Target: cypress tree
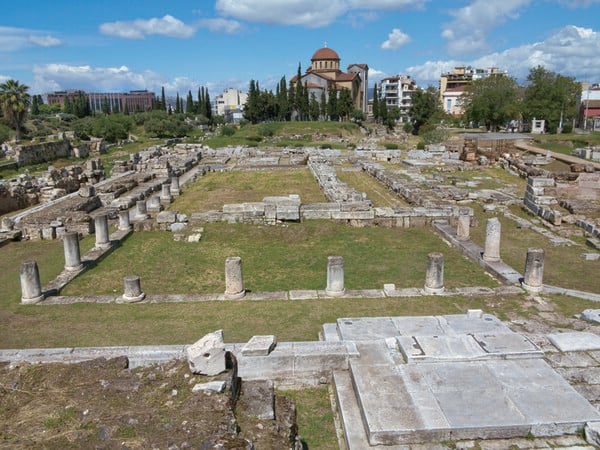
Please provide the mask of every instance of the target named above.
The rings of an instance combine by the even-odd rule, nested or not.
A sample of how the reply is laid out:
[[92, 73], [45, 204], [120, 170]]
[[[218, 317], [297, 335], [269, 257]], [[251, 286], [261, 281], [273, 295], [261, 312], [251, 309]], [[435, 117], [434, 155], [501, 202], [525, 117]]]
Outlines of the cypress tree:
[[210, 120], [212, 117], [212, 107], [210, 97], [208, 90], [206, 87], [205, 92], [205, 116]]
[[372, 106], [372, 111], [375, 122], [378, 122], [379, 116], [379, 100], [378, 87], [376, 83], [374, 86], [374, 92]]
[[188, 91], [186, 102], [185, 112], [188, 114], [193, 114], [194, 112], [194, 104], [192, 95], [191, 91]]
[[179, 93], [177, 91], [176, 97], [175, 112], [176, 114], [181, 113], [181, 109]]
[[166, 100], [164, 86], [162, 86], [161, 89], [161, 108], [163, 111], [165, 110], [167, 105], [166, 104]]

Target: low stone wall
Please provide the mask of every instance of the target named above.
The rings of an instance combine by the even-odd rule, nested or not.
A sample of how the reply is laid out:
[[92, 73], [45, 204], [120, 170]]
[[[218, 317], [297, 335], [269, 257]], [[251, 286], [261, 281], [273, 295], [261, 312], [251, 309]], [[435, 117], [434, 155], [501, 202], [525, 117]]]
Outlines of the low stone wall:
[[473, 210], [467, 207], [450, 205], [446, 206], [426, 207], [380, 208], [373, 208], [369, 202], [339, 202], [302, 204], [299, 198], [291, 197], [267, 197], [261, 202], [256, 202], [224, 205], [222, 211], [211, 211], [192, 214], [191, 221], [196, 222], [220, 222], [268, 225], [290, 221], [297, 222], [304, 220], [310, 220], [319, 219], [344, 221], [353, 226], [366, 226], [371, 225], [387, 227], [401, 227], [405, 228], [431, 225], [434, 220], [445, 219], [454, 225], [459, 215], [466, 214], [473, 216]]

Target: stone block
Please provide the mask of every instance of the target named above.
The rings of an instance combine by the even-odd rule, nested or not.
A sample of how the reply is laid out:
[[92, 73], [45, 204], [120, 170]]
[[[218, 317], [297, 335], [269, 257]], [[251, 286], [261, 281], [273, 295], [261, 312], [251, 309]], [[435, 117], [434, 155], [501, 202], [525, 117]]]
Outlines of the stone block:
[[244, 410], [247, 415], [253, 416], [261, 420], [271, 420], [275, 419], [275, 404], [274, 385], [272, 380], [253, 380], [243, 382], [241, 394], [236, 407]]
[[243, 347], [241, 352], [243, 356], [267, 356], [275, 348], [276, 344], [276, 339], [274, 335], [258, 335], [252, 337], [248, 343]]
[[210, 376], [218, 375], [226, 370], [226, 357], [223, 330], [218, 330], [206, 335], [186, 349], [186, 355], [190, 369], [193, 373]]
[[221, 393], [225, 391], [226, 385], [226, 381], [211, 381], [211, 382], [195, 384], [192, 389], [192, 392], [207, 391], [211, 391]]
[[277, 208], [276, 215], [277, 220], [296, 221], [300, 220], [300, 204], [277, 204]]
[[160, 224], [162, 223], [171, 224], [176, 222], [177, 216], [177, 212], [175, 211], [162, 211], [157, 214], [156, 221]]

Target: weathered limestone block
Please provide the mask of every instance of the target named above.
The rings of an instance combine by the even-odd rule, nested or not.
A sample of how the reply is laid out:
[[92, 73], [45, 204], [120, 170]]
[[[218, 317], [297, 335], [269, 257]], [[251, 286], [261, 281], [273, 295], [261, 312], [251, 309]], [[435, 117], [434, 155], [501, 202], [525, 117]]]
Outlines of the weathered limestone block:
[[226, 357], [223, 330], [218, 330], [214, 332], [207, 334], [195, 343], [186, 348], [186, 355], [190, 369], [193, 373], [210, 376], [218, 375], [226, 370]]
[[276, 344], [276, 337], [273, 335], [256, 335], [251, 338], [244, 346], [241, 351], [242, 356], [267, 356], [275, 348]]
[[157, 214], [156, 219], [157, 223], [162, 224], [171, 224], [176, 222], [177, 218], [177, 212], [175, 211], [162, 211]]
[[345, 293], [344, 280], [344, 260], [342, 256], [328, 256], [327, 275], [327, 281], [326, 294], [330, 296], [338, 297], [343, 295]]

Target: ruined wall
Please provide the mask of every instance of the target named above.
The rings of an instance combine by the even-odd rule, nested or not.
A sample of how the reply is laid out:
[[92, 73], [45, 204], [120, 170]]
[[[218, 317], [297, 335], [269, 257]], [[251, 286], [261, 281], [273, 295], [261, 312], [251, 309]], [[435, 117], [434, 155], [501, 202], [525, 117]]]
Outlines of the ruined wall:
[[17, 146], [15, 149], [15, 159], [20, 167], [27, 165], [40, 163], [54, 160], [58, 158], [71, 156], [71, 146], [69, 141], [63, 140], [62, 141], [50, 142], [46, 142], [35, 144]]

